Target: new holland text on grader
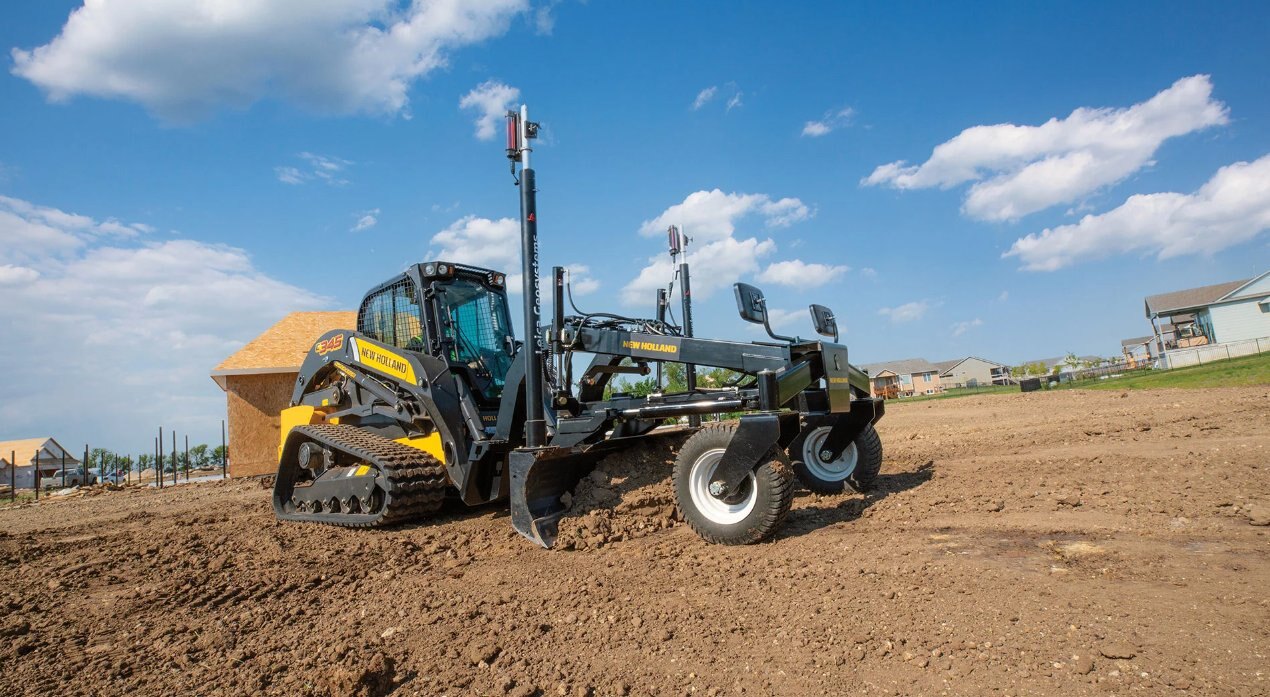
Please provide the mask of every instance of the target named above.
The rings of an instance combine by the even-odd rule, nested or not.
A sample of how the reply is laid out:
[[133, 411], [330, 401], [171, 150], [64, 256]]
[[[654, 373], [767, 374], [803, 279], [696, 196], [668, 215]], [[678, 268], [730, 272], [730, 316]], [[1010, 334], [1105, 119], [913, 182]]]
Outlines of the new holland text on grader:
[[[873, 424], [883, 415], [883, 402], [869, 396], [867, 375], [850, 365], [831, 313], [821, 305], [810, 307], [816, 331], [834, 341], [805, 341], [772, 335], [761, 291], [741, 283], [734, 288], [741, 318], [764, 325], [774, 342], [740, 342], [695, 338], [668, 323], [602, 314], [564, 316], [564, 271], [554, 269], [553, 315], [547, 328], [540, 325], [535, 177], [528, 146], [537, 129], [524, 110], [508, 114], [508, 154], [520, 188], [524, 327], [535, 328], [523, 343], [513, 337], [503, 272], [441, 261], [421, 263], [371, 290], [360, 304], [356, 330], [335, 330], [320, 337], [304, 360], [290, 406], [282, 414], [282, 445], [272, 504], [279, 519], [369, 528], [413, 519], [437, 510], [449, 492], [471, 506], [509, 498], [514, 529], [537, 544], [550, 548], [565, 507], [560, 500], [603, 455], [655, 434], [669, 418], [741, 412], [738, 421], [701, 427], [682, 445], [673, 468], [674, 491], [681, 516], [703, 539], [722, 544], [754, 543], [775, 534], [790, 507], [794, 486], [787, 459], [805, 485], [820, 492], [866, 487], [877, 474], [883, 453]], [[642, 396], [604, 393], [615, 374], [647, 371], [650, 361], [728, 368], [742, 377], [732, 385]], [[575, 353], [594, 356], [575, 386], [572, 374]]]

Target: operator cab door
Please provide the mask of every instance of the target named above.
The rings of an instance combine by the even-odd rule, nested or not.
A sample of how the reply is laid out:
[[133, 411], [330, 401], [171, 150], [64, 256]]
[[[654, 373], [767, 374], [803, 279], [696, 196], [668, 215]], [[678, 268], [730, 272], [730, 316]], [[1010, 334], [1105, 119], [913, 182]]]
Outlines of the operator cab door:
[[482, 280], [461, 274], [450, 280], [430, 284], [437, 319], [436, 324], [442, 355], [436, 356], [447, 361], [453, 371], [464, 379], [484, 411], [488, 409], [495, 413], [499, 405], [512, 359], [509, 349], [514, 343], [505, 293], [489, 287]]

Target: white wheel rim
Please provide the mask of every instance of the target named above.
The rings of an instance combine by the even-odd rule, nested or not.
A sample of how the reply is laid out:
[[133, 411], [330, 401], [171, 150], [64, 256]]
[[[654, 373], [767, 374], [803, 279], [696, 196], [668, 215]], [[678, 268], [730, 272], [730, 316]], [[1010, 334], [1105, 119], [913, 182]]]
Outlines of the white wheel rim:
[[725, 451], [720, 448], [707, 451], [697, 458], [692, 465], [689, 474], [689, 487], [692, 503], [699, 512], [712, 522], [727, 525], [739, 523], [751, 513], [757, 502], [756, 478], [753, 472], [747, 474], [748, 494], [743, 500], [733, 503], [729, 503], [713, 496], [709, 493], [711, 479]]
[[832, 427], [824, 426], [814, 430], [804, 439], [802, 449], [802, 461], [809, 472], [818, 479], [831, 482], [844, 481], [852, 475], [858, 462], [858, 454], [854, 441], [848, 445], [838, 459], [831, 462], [826, 462], [821, 458], [820, 453]]

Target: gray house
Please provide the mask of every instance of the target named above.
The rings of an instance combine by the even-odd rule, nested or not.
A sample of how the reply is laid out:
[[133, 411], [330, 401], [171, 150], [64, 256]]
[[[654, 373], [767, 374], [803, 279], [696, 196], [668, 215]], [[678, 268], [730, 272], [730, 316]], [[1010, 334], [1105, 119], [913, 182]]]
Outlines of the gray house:
[[1010, 384], [1011, 378], [1008, 366], [974, 356], [970, 356], [962, 358], [934, 363], [940, 372], [940, 382], [944, 389]]
[[[1270, 337], [1270, 270], [1252, 278], [1145, 297], [1145, 315], [1151, 322], [1156, 344], [1166, 350], [1215, 343], [1223, 343]], [[1168, 337], [1168, 324], [1172, 324], [1173, 336]], [[1161, 327], [1161, 320], [1168, 318], [1168, 322]]]

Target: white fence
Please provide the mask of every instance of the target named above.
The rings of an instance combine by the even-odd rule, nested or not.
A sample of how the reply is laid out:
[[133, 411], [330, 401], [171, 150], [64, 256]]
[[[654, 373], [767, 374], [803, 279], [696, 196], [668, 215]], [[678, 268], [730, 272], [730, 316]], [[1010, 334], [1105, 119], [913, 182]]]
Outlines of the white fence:
[[1160, 368], [1168, 369], [1197, 365], [1270, 351], [1270, 337], [1166, 351], [1162, 356]]

